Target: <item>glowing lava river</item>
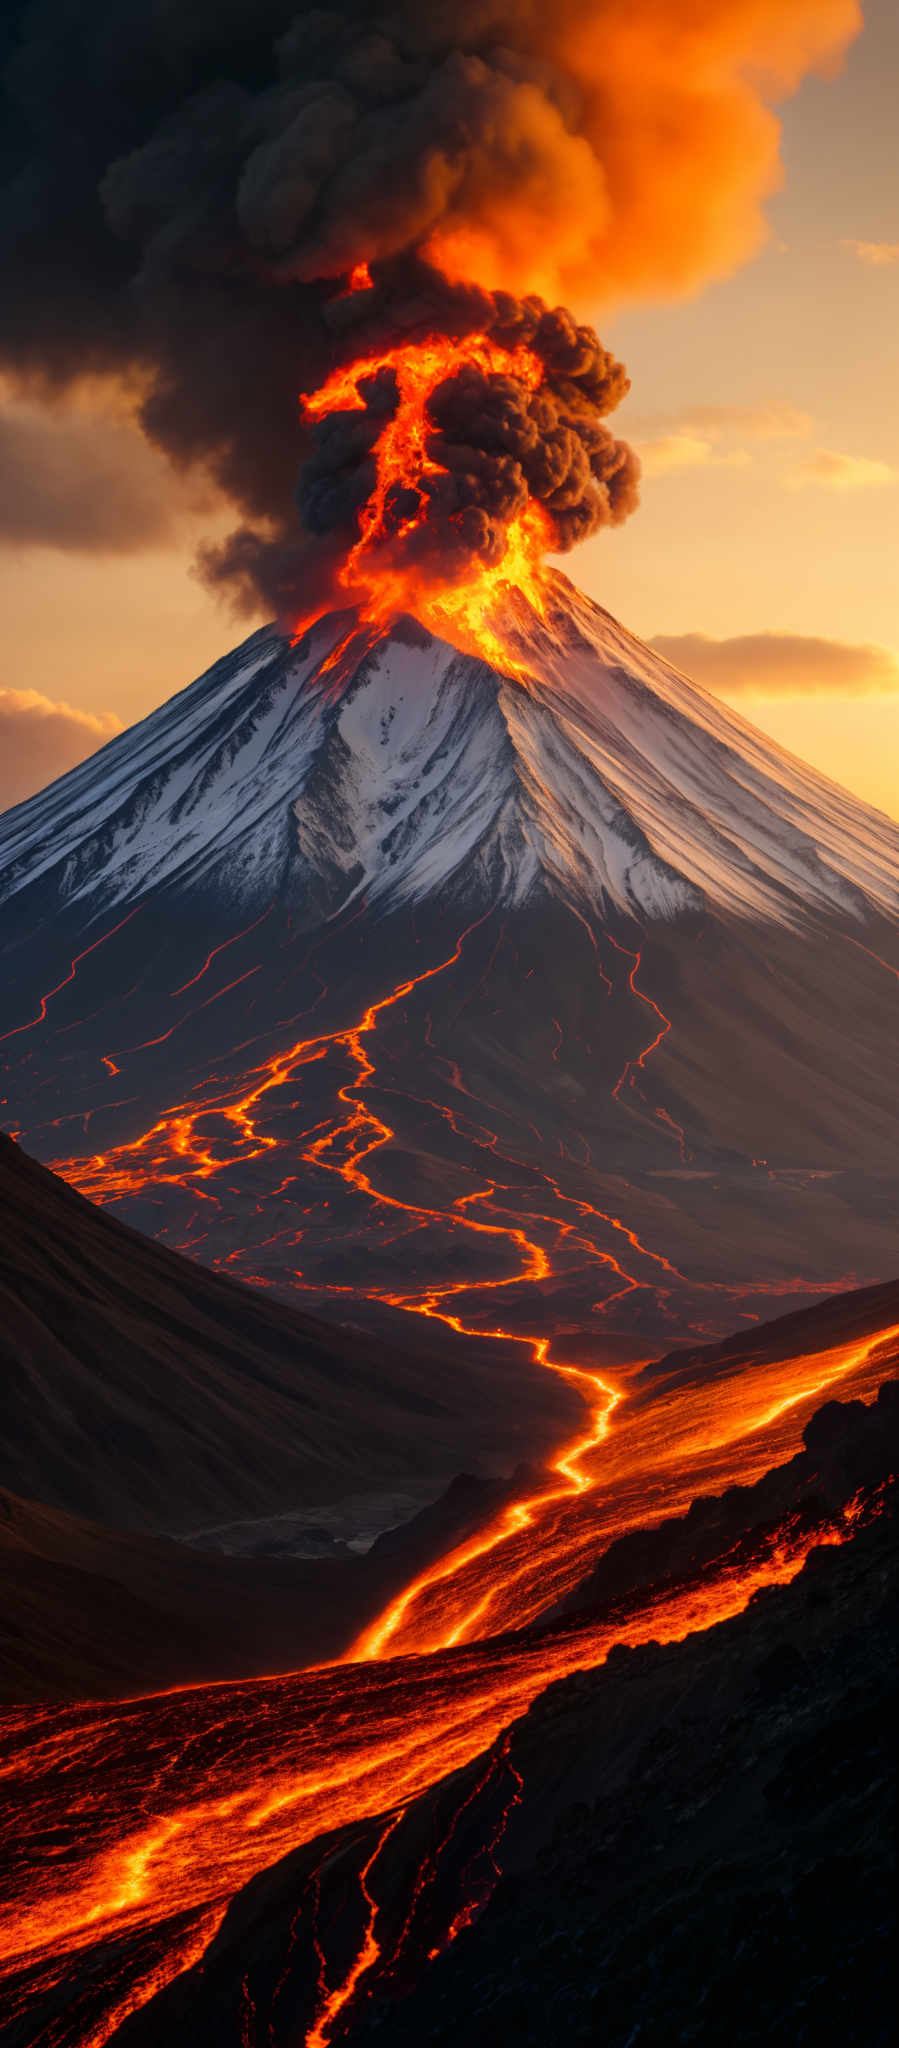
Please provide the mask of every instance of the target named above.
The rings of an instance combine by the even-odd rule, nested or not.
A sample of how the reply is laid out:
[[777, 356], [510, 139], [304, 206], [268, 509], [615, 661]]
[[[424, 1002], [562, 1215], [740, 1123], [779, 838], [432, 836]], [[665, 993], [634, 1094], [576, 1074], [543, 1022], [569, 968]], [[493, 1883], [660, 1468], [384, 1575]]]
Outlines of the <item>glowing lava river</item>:
[[[305, 1841], [379, 1813], [396, 1814], [436, 1781], [479, 1756], [553, 1679], [600, 1664], [615, 1642], [674, 1641], [741, 1611], [756, 1591], [794, 1578], [813, 1544], [840, 1542], [852, 1529], [852, 1511], [811, 1532], [796, 1520], [773, 1533], [751, 1558], [727, 1555], [693, 1584], [661, 1586], [633, 1602], [630, 1613], [541, 1634], [526, 1633], [410, 1659], [375, 1657], [279, 1678], [198, 1688], [104, 1707], [88, 1704], [3, 1715], [4, 1830], [7, 1835], [2, 1933], [8, 2010], [26, 2023], [13, 2038], [102, 2048], [123, 2020], [205, 1952], [239, 1888]], [[878, 1377], [877, 1352], [894, 1332], [815, 1360], [792, 1361], [796, 1379], [870, 1392]], [[310, 2024], [308, 2048], [336, 2037], [330, 2027], [349, 2003], [340, 1974]], [[28, 2032], [27, 2015], [59, 1985], [64, 2007], [51, 2023]], [[756, 1416], [756, 1434], [765, 1435], [765, 1411]], [[624, 1495], [639, 1484], [634, 1468]], [[674, 1497], [686, 1484], [682, 1466]]]
[[[547, 1337], [501, 1325], [495, 1305], [506, 1290], [541, 1286], [552, 1273], [552, 1251], [571, 1240], [624, 1291], [641, 1283], [632, 1270], [674, 1274], [665, 1256], [645, 1245], [623, 1221], [569, 1195], [544, 1173], [545, 1202], [514, 1213], [495, 1141], [481, 1139], [496, 1171], [454, 1198], [454, 1222], [511, 1267], [499, 1277], [372, 1294], [397, 1310], [526, 1347], [535, 1366], [564, 1375], [585, 1399], [585, 1422], [535, 1485], [409, 1583], [337, 1664], [295, 1674], [179, 1690], [143, 1700], [9, 1711], [2, 1716], [3, 1827], [2, 1956], [10, 2041], [60, 2048], [99, 2048], [207, 1950], [237, 1892], [280, 1859], [323, 1834], [385, 1818], [357, 1871], [362, 1926], [348, 1964], [312, 1929], [318, 1963], [304, 2040], [312, 2048], [342, 2039], [378, 1955], [378, 1859], [411, 1800], [487, 1750], [552, 1680], [599, 1665], [616, 1642], [674, 1641], [741, 1611], [760, 1587], [789, 1582], [816, 1543], [841, 1543], [861, 1512], [855, 1505], [812, 1528], [789, 1517], [749, 1552], [727, 1549], [698, 1575], [646, 1588], [623, 1611], [535, 1628], [618, 1536], [684, 1512], [694, 1498], [753, 1480], [798, 1449], [805, 1420], [830, 1393], [870, 1399], [888, 1373], [899, 1324], [797, 1356], [772, 1356], [755, 1337], [695, 1364], [683, 1353], [674, 1370], [648, 1371], [644, 1362], [611, 1373], [566, 1360]], [[393, 1132], [366, 1100], [380, 1018], [459, 960], [467, 933], [446, 957], [368, 1007], [354, 1026], [299, 1041], [202, 1105], [180, 1104], [139, 1137], [90, 1161], [64, 1161], [66, 1175], [99, 1200], [176, 1173], [199, 1191], [237, 1159], [258, 1158], [278, 1144], [260, 1120], [265, 1101], [310, 1065], [337, 1056], [346, 1064], [335, 1115], [304, 1136], [303, 1159], [416, 1225], [447, 1216], [380, 1192], [371, 1176]], [[505, 1808], [518, 1794], [499, 1745], [485, 1768], [503, 1789], [488, 1846], [494, 1868]], [[441, 1942], [451, 1941], [483, 1901], [481, 1878], [453, 1912]], [[247, 2009], [242, 2021], [245, 2048], [277, 2040]], [[666, 1022], [653, 1003], [653, 1047]], [[639, 955], [630, 955], [629, 982], [635, 993]]]

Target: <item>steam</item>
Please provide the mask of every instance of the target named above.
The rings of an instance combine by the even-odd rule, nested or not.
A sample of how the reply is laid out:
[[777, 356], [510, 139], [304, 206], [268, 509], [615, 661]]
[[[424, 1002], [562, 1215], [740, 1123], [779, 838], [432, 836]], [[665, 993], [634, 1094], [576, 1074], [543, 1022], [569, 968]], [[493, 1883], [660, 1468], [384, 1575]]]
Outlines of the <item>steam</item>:
[[[202, 464], [236, 507], [241, 525], [205, 569], [247, 601], [289, 608], [311, 577], [328, 582], [372, 481], [372, 446], [398, 395], [387, 371], [366, 391], [364, 409], [311, 424], [297, 402], [339, 364], [423, 339], [487, 334], [504, 346], [528, 345], [543, 366], [539, 389], [469, 368], [448, 378], [433, 395], [433, 451], [444, 476], [428, 484], [427, 546], [455, 562], [496, 560], [511, 507], [536, 501], [559, 549], [633, 508], [637, 465], [602, 423], [627, 383], [592, 331], [544, 302], [569, 294], [604, 301], [637, 293], [675, 293], [734, 267], [761, 239], [760, 202], [777, 180], [777, 124], [761, 91], [791, 91], [808, 67], [837, 57], [860, 23], [856, 0], [401, 0], [302, 9], [281, 0], [38, 0], [6, 12], [5, 175], [0, 192], [0, 363], [32, 391], [98, 374], [140, 385], [142, 427], [177, 465]], [[359, 265], [368, 264], [372, 289], [346, 289]]]

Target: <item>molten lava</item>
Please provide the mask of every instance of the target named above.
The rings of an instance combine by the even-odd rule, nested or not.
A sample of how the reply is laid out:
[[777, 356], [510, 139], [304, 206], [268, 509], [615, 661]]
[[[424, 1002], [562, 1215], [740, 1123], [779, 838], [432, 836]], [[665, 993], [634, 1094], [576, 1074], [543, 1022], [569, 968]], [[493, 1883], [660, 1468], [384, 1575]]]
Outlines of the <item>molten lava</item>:
[[[413, 1659], [329, 1668], [273, 1679], [188, 1689], [145, 1700], [8, 1711], [2, 1718], [6, 1868], [2, 1903], [3, 1985], [9, 2012], [25, 2019], [57, 1987], [59, 2028], [18, 2038], [52, 2041], [55, 2048], [104, 2048], [124, 2019], [205, 1953], [234, 1894], [260, 1872], [324, 1832], [390, 1814], [359, 1874], [365, 1916], [354, 1962], [332, 1973], [322, 1949], [327, 1929], [313, 1936], [324, 1968], [307, 2030], [289, 2037], [307, 2048], [327, 2048], [361, 1981], [382, 1954], [375, 1891], [379, 1854], [412, 1798], [487, 1750], [550, 1682], [602, 1663], [615, 1643], [674, 1642], [741, 1612], [760, 1589], [791, 1582], [815, 1546], [842, 1544], [879, 1506], [860, 1497], [812, 1526], [797, 1513], [761, 1533], [749, 1554], [739, 1545], [689, 1577], [638, 1591], [613, 1614], [591, 1617], [550, 1634], [527, 1633]], [[521, 1788], [510, 1771], [495, 1824], [465, 1878], [467, 1897], [454, 1906], [434, 1953], [456, 1937], [489, 1895], [501, 1827]], [[894, 1330], [854, 1346], [854, 1391], [871, 1387], [872, 1355]], [[279, 2037], [254, 2027], [244, 2034], [254, 2048]]]
[[[428, 478], [449, 475], [430, 450], [435, 428], [428, 409], [436, 389], [464, 368], [475, 368], [488, 376], [509, 376], [532, 392], [539, 389], [545, 372], [538, 356], [524, 345], [507, 349], [483, 334], [456, 340], [435, 336], [363, 358], [335, 370], [320, 389], [301, 399], [308, 419], [316, 421], [336, 413], [366, 410], [365, 385], [387, 370], [395, 376], [399, 402], [374, 443], [375, 486], [357, 516], [358, 538], [338, 569], [338, 582], [359, 605], [362, 626], [381, 626], [410, 608], [434, 633], [449, 635], [455, 643], [509, 667], [511, 653], [495, 627], [498, 600], [512, 588], [521, 592], [541, 617], [545, 611], [540, 562], [554, 541], [550, 519], [534, 500], [506, 524], [501, 559], [489, 562], [467, 551], [456, 581], [444, 562], [439, 571], [432, 560], [419, 559], [407, 543], [428, 523]], [[296, 624], [296, 638], [305, 632], [318, 614]], [[365, 289], [366, 279], [361, 277], [354, 289]]]
[[[666, 1254], [646, 1243], [621, 1217], [564, 1188], [545, 1165], [528, 1169], [534, 1193], [516, 1184], [517, 1157], [500, 1139], [500, 1125], [467, 1125], [447, 1102], [429, 1103], [478, 1156], [466, 1166], [473, 1183], [462, 1195], [425, 1202], [384, 1189], [379, 1170], [398, 1133], [372, 1101], [373, 1090], [384, 1091], [384, 1028], [413, 995], [456, 971], [490, 912], [461, 931], [444, 958], [401, 981], [349, 1023], [296, 1040], [242, 1074], [210, 1076], [196, 1097], [173, 1104], [144, 1132], [99, 1154], [54, 1162], [65, 1178], [96, 1202], [114, 1202], [171, 1184], [207, 1202], [233, 1169], [267, 1159], [332, 1178], [393, 1231], [433, 1227], [501, 1263], [498, 1273], [402, 1287], [369, 1284], [360, 1290], [370, 1299], [417, 1319], [442, 1323], [459, 1336], [517, 1346], [536, 1368], [555, 1374], [582, 1395], [587, 1411], [586, 1427], [556, 1452], [545, 1482], [511, 1501], [502, 1512], [415, 1578], [366, 1629], [348, 1654], [359, 1662], [449, 1648], [529, 1623], [577, 1582], [600, 1543], [689, 1504], [693, 1494], [758, 1474], [786, 1439], [772, 1428], [777, 1416], [817, 1396], [847, 1369], [814, 1359], [811, 1378], [741, 1364], [736, 1382], [717, 1380], [713, 1392], [636, 1402], [619, 1374], [576, 1363], [532, 1321], [523, 1304], [565, 1271], [565, 1258], [585, 1259], [612, 1285], [597, 1313], [640, 1287], [684, 1281]], [[287, 1139], [278, 1120], [278, 1102], [325, 1062], [341, 1063], [331, 1113], [309, 1127], [292, 1125]], [[613, 958], [622, 958], [624, 983], [646, 1010], [653, 1040], [634, 1055], [612, 1094], [619, 1100], [627, 1073], [637, 1074], [671, 1027], [658, 1005], [636, 982], [642, 956], [612, 940]], [[636, 1468], [639, 1485], [625, 1502], [616, 1483]], [[229, 1266], [259, 1252], [266, 1240], [228, 1253]], [[202, 981], [218, 948], [202, 960], [182, 989]], [[425, 1102], [402, 1087], [388, 1091], [400, 1100]], [[722, 1283], [705, 1281], [703, 1292], [728, 1295]], [[469, 1101], [471, 1096], [456, 1071], [453, 1086]], [[502, 1312], [513, 1292], [519, 1298], [516, 1312]], [[264, 1279], [243, 1264], [242, 1277]], [[332, 1284], [331, 1297], [353, 1291]]]

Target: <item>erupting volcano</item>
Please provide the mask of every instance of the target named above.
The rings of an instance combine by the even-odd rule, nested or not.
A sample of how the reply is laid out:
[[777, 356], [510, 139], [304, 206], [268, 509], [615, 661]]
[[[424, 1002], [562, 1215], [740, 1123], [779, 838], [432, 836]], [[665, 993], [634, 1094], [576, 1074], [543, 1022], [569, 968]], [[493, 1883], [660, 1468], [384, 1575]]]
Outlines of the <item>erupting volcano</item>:
[[[420, 533], [427, 518], [428, 487], [450, 475], [428, 450], [435, 433], [430, 409], [434, 394], [462, 365], [480, 372], [487, 389], [489, 379], [512, 376], [529, 390], [539, 389], [543, 368], [531, 351], [499, 349], [485, 337], [473, 337], [462, 343], [436, 342], [418, 344], [335, 371], [321, 390], [303, 401], [310, 419], [321, 419], [333, 413], [367, 409], [360, 389], [384, 370], [394, 373], [398, 408], [373, 445], [378, 481], [359, 515], [360, 535], [338, 570], [340, 584], [351, 594], [363, 587], [367, 592], [361, 617], [366, 624], [385, 625], [415, 604], [429, 625], [445, 625], [466, 636], [467, 644], [502, 657], [501, 643], [490, 632], [486, 614], [503, 587], [517, 589], [541, 610], [539, 564], [551, 541], [549, 522], [533, 503], [513, 515], [504, 529], [499, 562], [451, 582], [449, 564], [441, 557], [433, 564], [441, 596], [430, 595], [418, 567], [405, 570], [390, 560]], [[295, 629], [297, 639], [312, 621], [307, 619]]]
[[[234, 513], [234, 530], [201, 552], [201, 574], [261, 627], [180, 694], [0, 821], [0, 1065], [13, 1143], [0, 1148], [12, 1420], [1, 1474], [34, 1498], [1, 1497], [10, 1671], [0, 1727], [12, 1880], [0, 1893], [10, 2048], [92, 2048], [191, 2038], [201, 2048], [321, 2048], [390, 2041], [531, 2040], [531, 1952], [545, 1972], [537, 2040], [592, 2038], [597, 2001], [627, 1987], [613, 2048], [659, 2038], [627, 1955], [667, 1994], [698, 1924], [682, 1843], [750, 1930], [801, 1915], [813, 1827], [778, 1836], [773, 1803], [795, 1815], [807, 1776], [848, 1782], [846, 1829], [880, 1840], [831, 1735], [876, 1676], [895, 1461], [895, 1213], [899, 1199], [899, 828], [762, 737], [577, 590], [554, 560], [637, 507], [639, 461], [606, 423], [630, 387], [626, 371], [578, 312], [721, 278], [758, 244], [779, 158], [773, 99], [840, 54], [857, 27], [855, 0], [466, 0], [153, 6], [52, 0], [23, 9], [8, 77], [10, 132], [27, 153], [0, 209], [22, 296], [0, 310], [0, 367], [30, 393], [113, 387], [151, 442]], [[603, 1969], [588, 1911], [576, 1937], [591, 1956], [588, 1992], [540, 1920], [521, 1933], [522, 1896], [564, 1844], [560, 1899], [602, 1898]], [[821, 1972], [806, 1940], [791, 1996], [809, 2013]], [[778, 1871], [776, 1905], [764, 1912], [745, 1840]], [[670, 2008], [704, 2012], [714, 1967]], [[865, 1721], [852, 1752], [868, 1770], [878, 1731]], [[807, 1754], [784, 1732], [800, 1694]], [[659, 1930], [654, 1882], [682, 1913]]]
[[[607, 356], [591, 331], [534, 300], [521, 307], [494, 300], [494, 331], [454, 339], [433, 335], [335, 369], [321, 388], [302, 401], [307, 419], [320, 423], [318, 446], [301, 477], [300, 502], [312, 530], [327, 527], [348, 484], [334, 475], [338, 461], [359, 463], [353, 496], [366, 489], [368, 466], [374, 467], [374, 484], [354, 513], [358, 534], [337, 566], [336, 582], [360, 607], [360, 622], [381, 628], [408, 610], [461, 646], [507, 666], [515, 657], [497, 629], [503, 601], [515, 590], [542, 616], [544, 606], [541, 561], [549, 549], [567, 547], [601, 525], [623, 519], [635, 504], [637, 465], [630, 449], [614, 440], [600, 421], [629, 388], [622, 367]], [[341, 433], [340, 415], [359, 413], [364, 421]], [[294, 630], [297, 639], [314, 619], [308, 617]]]

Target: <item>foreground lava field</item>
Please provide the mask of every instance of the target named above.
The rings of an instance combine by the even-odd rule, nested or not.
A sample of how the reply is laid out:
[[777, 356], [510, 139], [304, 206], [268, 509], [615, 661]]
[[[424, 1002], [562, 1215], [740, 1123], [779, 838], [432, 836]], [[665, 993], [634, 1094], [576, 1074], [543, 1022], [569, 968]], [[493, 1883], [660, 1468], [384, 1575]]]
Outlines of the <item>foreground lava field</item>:
[[[899, 1322], [874, 1315], [867, 1297], [868, 1334], [808, 1353], [788, 1354], [789, 1321], [777, 1327], [768, 1359], [754, 1357], [745, 1344], [676, 1357], [658, 1378], [619, 1400], [593, 1441], [563, 1453], [555, 1482], [413, 1584], [343, 1663], [285, 1677], [194, 1688], [103, 1707], [87, 1704], [3, 1714], [5, 1865], [3, 1952], [9, 2042], [60, 2048], [101, 2048], [180, 1973], [203, 1956], [236, 1893], [300, 1845], [385, 1815], [370, 1861], [413, 1799], [483, 1753], [553, 1680], [600, 1665], [614, 1643], [672, 1642], [740, 1613], [758, 1590], [792, 1581], [815, 1546], [843, 1544], [877, 1512], [877, 1500], [857, 1495], [822, 1517], [788, 1513], [743, 1544], [727, 1543], [698, 1570], [644, 1586], [616, 1608], [569, 1618], [540, 1633], [519, 1624], [577, 1581], [614, 1537], [682, 1511], [696, 1494], [751, 1480], [795, 1450], [810, 1415], [829, 1394], [869, 1400], [895, 1364]], [[304, 2038], [309, 2048], [340, 2040], [378, 1955], [376, 1894], [367, 1884], [361, 1869], [361, 1926], [349, 1943], [343, 1923], [330, 1956], [325, 1931], [315, 1936], [321, 1965]], [[456, 1900], [437, 1950], [461, 1931], [489, 1895], [501, 1864], [500, 1837], [516, 1784], [500, 1750], [485, 1766], [491, 1786], [483, 1858], [472, 1870], [469, 1899]], [[459, 1636], [485, 1625], [488, 1608], [495, 1628], [519, 1629], [466, 1645]], [[302, 1888], [296, 1916], [306, 1937], [312, 1894]], [[262, 2040], [248, 2011], [243, 2039], [250, 2048]], [[533, 1573], [545, 1553], [548, 1571], [538, 1600]]]

